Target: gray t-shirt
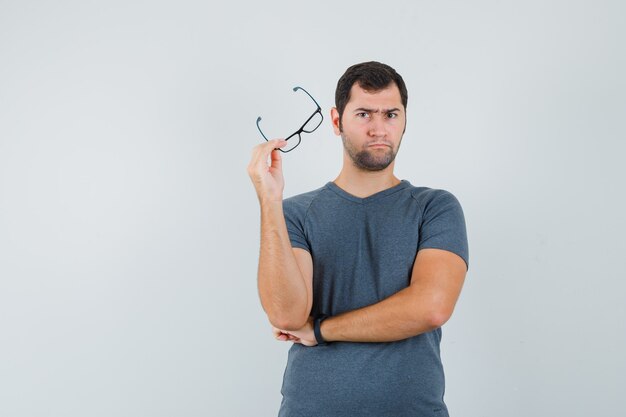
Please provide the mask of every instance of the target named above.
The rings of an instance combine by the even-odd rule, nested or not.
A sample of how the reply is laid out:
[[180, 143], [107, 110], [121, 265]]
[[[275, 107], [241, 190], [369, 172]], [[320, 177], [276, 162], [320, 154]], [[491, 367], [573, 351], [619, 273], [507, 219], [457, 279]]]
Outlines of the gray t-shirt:
[[[313, 298], [312, 315], [326, 314], [331, 316], [377, 303], [408, 286], [417, 252], [425, 247], [443, 249], [456, 253], [468, 264], [468, 246], [463, 212], [457, 199], [447, 191], [414, 186], [405, 180], [397, 185], [365, 198], [354, 197], [331, 182], [319, 189], [284, 200], [285, 218], [292, 246], [309, 250], [313, 260]], [[327, 345], [312, 347], [294, 344], [290, 349], [281, 392], [283, 397], [278, 417], [360, 417], [449, 416], [444, 400], [444, 375], [439, 352], [441, 328], [397, 342], [374, 343], [334, 342]]]

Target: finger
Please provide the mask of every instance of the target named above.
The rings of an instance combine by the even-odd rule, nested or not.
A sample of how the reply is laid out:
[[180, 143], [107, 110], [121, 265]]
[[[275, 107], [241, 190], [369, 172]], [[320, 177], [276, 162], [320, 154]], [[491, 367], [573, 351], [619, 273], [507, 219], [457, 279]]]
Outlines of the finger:
[[258, 145], [253, 148], [252, 156], [250, 164], [250, 168], [262, 168], [267, 169], [267, 162], [270, 155], [274, 149], [284, 147], [287, 142], [282, 139], [274, 139]]
[[283, 341], [287, 341], [292, 336], [288, 333], [284, 332], [278, 328], [272, 327], [272, 332], [276, 340]]
[[269, 156], [270, 153], [275, 149], [284, 147], [287, 143], [287, 141], [283, 139], [273, 139], [268, 141], [257, 146], [258, 150], [258, 152], [262, 155]]
[[280, 153], [282, 153], [278, 150], [274, 149], [271, 153], [271, 167], [276, 170], [282, 171], [282, 159]]
[[278, 328], [274, 327], [272, 327], [272, 332], [275, 337], [278, 337], [282, 335], [286, 336], [290, 336], [290, 334]]

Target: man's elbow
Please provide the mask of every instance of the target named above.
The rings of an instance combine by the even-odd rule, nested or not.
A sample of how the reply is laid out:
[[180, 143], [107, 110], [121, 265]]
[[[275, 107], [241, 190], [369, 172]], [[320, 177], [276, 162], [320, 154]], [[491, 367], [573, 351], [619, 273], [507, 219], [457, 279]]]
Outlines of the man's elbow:
[[431, 329], [436, 329], [442, 327], [450, 318], [452, 314], [452, 309], [448, 308], [432, 308], [427, 312], [426, 317], [426, 321]]
[[306, 323], [310, 314], [310, 307], [296, 303], [287, 303], [287, 306], [283, 305], [286, 303], [264, 302], [266, 300], [261, 296], [261, 305], [271, 325], [276, 328], [283, 330], [300, 330]]
[[281, 330], [291, 331], [295, 331], [300, 329], [305, 326], [308, 319], [308, 315], [294, 314], [290, 314], [278, 313], [276, 314], [268, 314], [268, 318], [272, 326]]

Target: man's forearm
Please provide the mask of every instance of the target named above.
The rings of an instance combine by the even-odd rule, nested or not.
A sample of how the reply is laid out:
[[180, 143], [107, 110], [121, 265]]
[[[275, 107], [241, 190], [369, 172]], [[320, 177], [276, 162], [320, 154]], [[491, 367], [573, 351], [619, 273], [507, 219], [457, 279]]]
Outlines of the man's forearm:
[[301, 327], [307, 320], [310, 310], [308, 289], [294, 255], [286, 227], [282, 205], [282, 201], [273, 201], [269, 202], [261, 202], [261, 239], [258, 276], [258, 286], [261, 303], [271, 323], [276, 327], [284, 329], [293, 329]]
[[416, 294], [417, 288], [408, 287], [395, 294], [375, 304], [331, 317], [323, 321], [321, 327], [321, 333], [326, 341], [367, 342], [388, 342], [401, 340], [434, 330], [444, 324], [449, 317], [444, 316], [434, 307], [435, 303], [429, 296]]

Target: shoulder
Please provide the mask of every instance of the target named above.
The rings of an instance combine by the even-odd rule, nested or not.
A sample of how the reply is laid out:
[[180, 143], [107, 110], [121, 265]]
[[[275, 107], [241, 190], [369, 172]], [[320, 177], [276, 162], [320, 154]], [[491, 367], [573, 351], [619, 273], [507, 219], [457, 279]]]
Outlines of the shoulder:
[[317, 189], [307, 192], [289, 197], [283, 200], [283, 208], [285, 215], [290, 216], [304, 217], [312, 204], [324, 193], [327, 188], [327, 184]]
[[454, 194], [447, 190], [427, 187], [418, 187], [411, 185], [408, 190], [412, 198], [420, 207], [423, 211], [453, 206], [460, 208], [460, 203]]

